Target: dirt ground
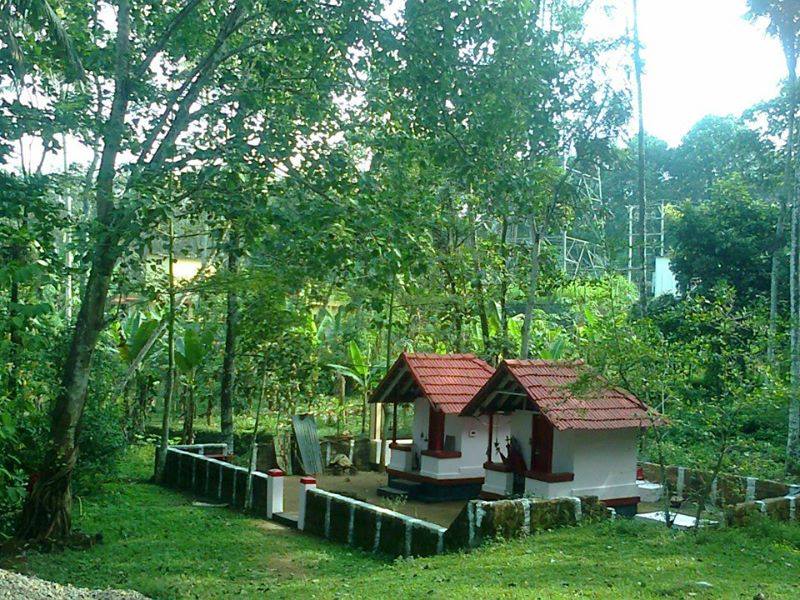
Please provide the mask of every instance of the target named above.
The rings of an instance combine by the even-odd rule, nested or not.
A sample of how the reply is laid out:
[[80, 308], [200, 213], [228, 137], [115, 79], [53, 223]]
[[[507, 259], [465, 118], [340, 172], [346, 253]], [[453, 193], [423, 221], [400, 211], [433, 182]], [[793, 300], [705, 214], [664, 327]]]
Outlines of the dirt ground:
[[[465, 505], [467, 501], [462, 501], [435, 503], [424, 503], [412, 501], [401, 501], [379, 497], [376, 489], [387, 484], [387, 474], [369, 471], [361, 471], [354, 475], [348, 476], [320, 475], [316, 478], [318, 487], [328, 491], [348, 496], [446, 527], [450, 525]], [[284, 486], [284, 511], [288, 513], [297, 513], [299, 494], [299, 476], [286, 476]]]

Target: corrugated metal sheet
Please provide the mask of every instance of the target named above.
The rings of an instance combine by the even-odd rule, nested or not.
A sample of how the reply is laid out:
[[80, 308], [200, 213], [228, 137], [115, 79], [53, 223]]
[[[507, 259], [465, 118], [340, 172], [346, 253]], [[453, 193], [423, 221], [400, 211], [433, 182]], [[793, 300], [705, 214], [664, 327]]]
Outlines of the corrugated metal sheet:
[[307, 414], [292, 416], [292, 423], [300, 454], [303, 469], [306, 474], [313, 475], [322, 473], [323, 469], [323, 464], [319, 439], [315, 421], [313, 415]]
[[481, 408], [486, 411], [496, 410], [503, 401], [498, 395], [490, 401], [490, 394], [510, 375], [517, 384], [520, 392], [524, 392], [533, 406], [517, 401], [518, 407], [537, 408], [559, 430], [575, 429], [590, 430], [617, 429], [635, 427], [645, 427], [653, 424], [653, 416], [644, 404], [626, 390], [608, 385], [603, 379], [591, 375], [582, 362], [555, 362], [539, 360], [507, 360], [498, 367], [497, 373], [480, 391], [464, 410], [463, 414], [474, 414]]
[[383, 398], [391, 401], [392, 387], [402, 389], [407, 382], [407, 378], [411, 377], [423, 396], [428, 398], [435, 407], [447, 414], [458, 414], [488, 380], [494, 371], [487, 363], [471, 354], [450, 354], [444, 355], [403, 353], [398, 359], [374, 392], [370, 401], [375, 402]]

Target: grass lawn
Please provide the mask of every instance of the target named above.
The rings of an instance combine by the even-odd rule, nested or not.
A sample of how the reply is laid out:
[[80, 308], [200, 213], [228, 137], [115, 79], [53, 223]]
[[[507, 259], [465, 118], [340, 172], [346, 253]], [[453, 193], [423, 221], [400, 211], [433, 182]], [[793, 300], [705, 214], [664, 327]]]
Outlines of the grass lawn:
[[155, 598], [311, 598], [457, 598], [752, 598], [761, 592], [765, 598], [800, 598], [800, 527], [764, 523], [749, 528], [693, 533], [672, 533], [649, 525], [622, 521], [558, 530], [503, 544], [494, 544], [468, 554], [389, 562], [224, 509], [193, 507], [188, 497], [146, 483], [152, 463], [150, 449], [135, 449], [129, 454], [121, 481], [107, 484], [103, 495], [82, 500], [83, 516], [76, 516], [76, 526], [87, 532], [103, 532], [104, 543], [88, 551], [68, 551], [51, 555], [32, 554], [12, 567], [54, 581], [90, 587], [132, 588]]

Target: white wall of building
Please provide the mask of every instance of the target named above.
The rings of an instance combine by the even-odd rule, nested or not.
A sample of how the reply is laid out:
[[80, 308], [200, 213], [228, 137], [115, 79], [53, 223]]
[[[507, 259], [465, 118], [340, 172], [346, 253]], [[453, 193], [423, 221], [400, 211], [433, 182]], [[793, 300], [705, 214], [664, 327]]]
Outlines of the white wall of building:
[[[532, 433], [532, 420], [533, 412], [531, 411], [520, 410], [513, 412], [510, 416], [510, 436], [516, 438], [522, 448], [523, 455], [527, 469], [531, 468], [531, 450], [530, 441]], [[501, 443], [501, 447], [504, 453], [506, 453], [505, 443]]]
[[637, 496], [636, 476], [637, 442], [638, 431], [634, 429], [584, 431], [580, 430], [554, 431], [553, 472], [570, 472], [574, 474], [574, 480], [567, 482], [548, 483], [526, 478], [526, 492], [542, 497], [549, 498], [568, 496], [595, 495], [602, 499], [626, 498]]

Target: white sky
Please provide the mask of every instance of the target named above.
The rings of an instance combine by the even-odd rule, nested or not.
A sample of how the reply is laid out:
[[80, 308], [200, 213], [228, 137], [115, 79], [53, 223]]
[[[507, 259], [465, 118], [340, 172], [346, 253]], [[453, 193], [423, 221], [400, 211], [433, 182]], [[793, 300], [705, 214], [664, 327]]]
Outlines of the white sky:
[[[706, 115], [737, 115], [750, 106], [776, 96], [786, 70], [780, 43], [765, 34], [765, 23], [752, 23], [743, 18], [747, 11], [746, 0], [639, 0], [640, 26], [645, 72], [643, 79], [645, 127], [649, 133], [665, 140], [671, 145], [677, 145], [693, 124]], [[623, 33], [632, 22], [632, 0], [612, 0], [617, 9], [607, 20], [600, 15], [589, 24], [588, 31]]]
[[[645, 74], [643, 78], [646, 128], [649, 133], [665, 140], [671, 145], [677, 145], [693, 124], [706, 115], [737, 115], [750, 106], [776, 96], [785, 72], [785, 64], [779, 43], [766, 35], [764, 23], [753, 24], [742, 18], [746, 13], [746, 0], [639, 0], [640, 14], [640, 34], [644, 48]], [[632, 0], [606, 0], [597, 4], [612, 6], [612, 11], [594, 10], [587, 24], [587, 35], [604, 37], [624, 34], [632, 24]], [[70, 138], [68, 145], [70, 162], [89, 163], [88, 151]], [[41, 154], [36, 141], [26, 140], [28, 161], [34, 161]], [[61, 157], [51, 156], [45, 162], [45, 171], [61, 170]], [[385, 16], [391, 16], [402, 7], [403, 0], [391, 0]], [[14, 156], [10, 166], [16, 167], [19, 159]], [[631, 57], [622, 56], [629, 66]]]

